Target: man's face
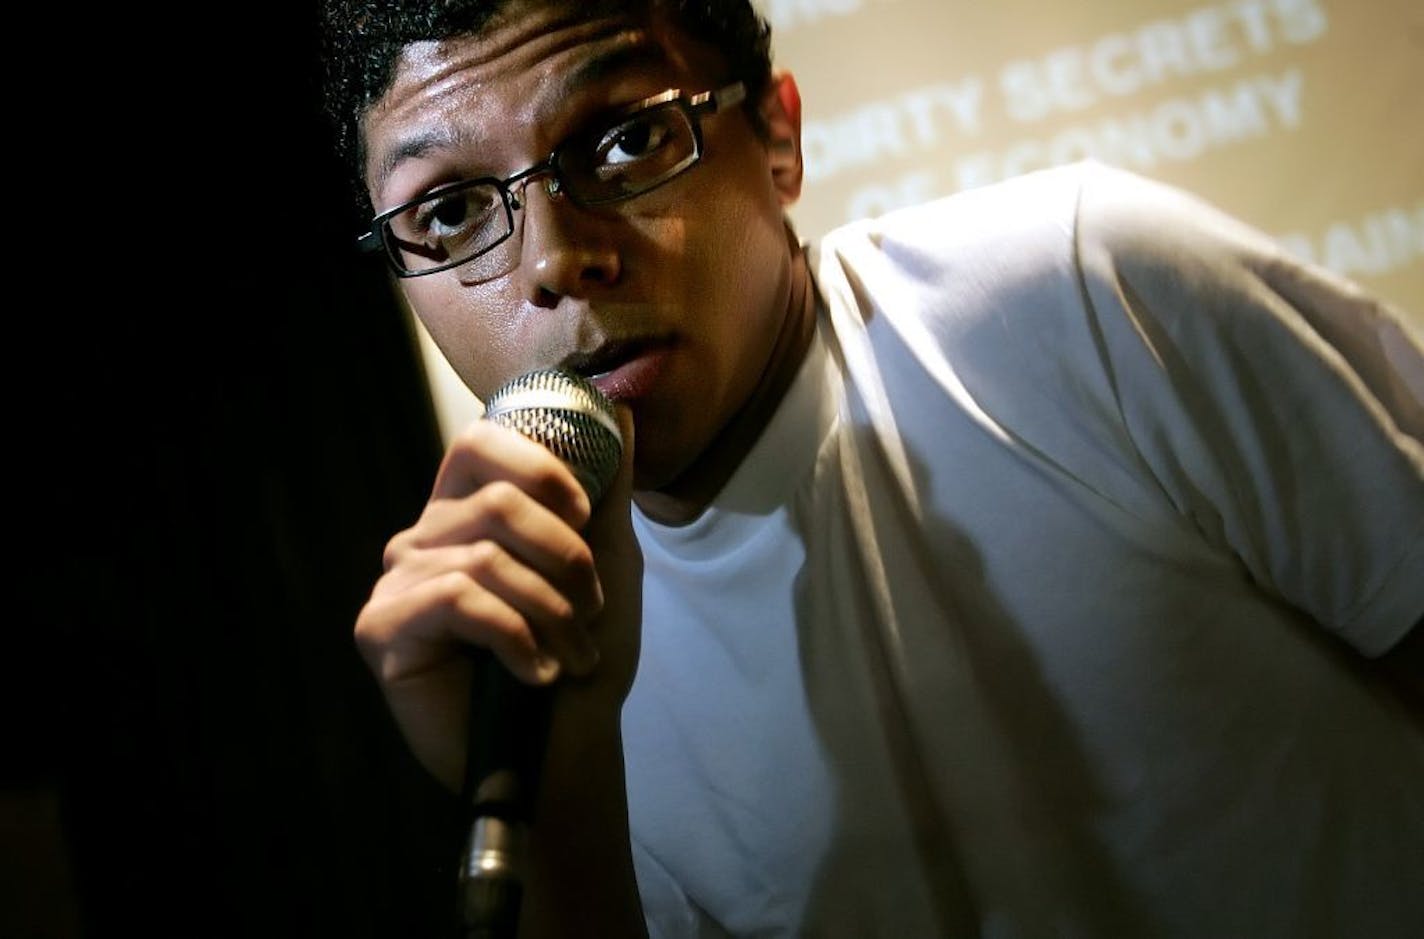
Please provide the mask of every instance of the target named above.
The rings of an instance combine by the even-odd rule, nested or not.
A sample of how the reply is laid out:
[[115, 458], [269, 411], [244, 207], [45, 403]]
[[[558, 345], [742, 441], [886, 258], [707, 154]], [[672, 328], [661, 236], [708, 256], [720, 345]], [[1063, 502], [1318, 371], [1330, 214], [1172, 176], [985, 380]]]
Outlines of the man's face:
[[[772, 179], [769, 150], [739, 106], [703, 118], [702, 162], [658, 189], [617, 204], [586, 207], [549, 195], [540, 179], [528, 185], [515, 216], [515, 238], [522, 238], [515, 266], [491, 279], [478, 280], [462, 267], [402, 281], [405, 297], [462, 379], [482, 399], [508, 379], [531, 369], [563, 364], [592, 375], [607, 394], [630, 405], [636, 421], [636, 487], [656, 489], [672, 481], [697, 457], [758, 385], [788, 308], [792, 251], [783, 225], [782, 204], [795, 196]], [[507, 177], [543, 160], [563, 140], [616, 109], [672, 88], [698, 94], [728, 82], [720, 56], [660, 21], [641, 25], [626, 19], [579, 19], [576, 4], [522, 4], [478, 38], [409, 46], [399, 62], [394, 83], [366, 116], [367, 182], [377, 212], [454, 181], [479, 176]]]

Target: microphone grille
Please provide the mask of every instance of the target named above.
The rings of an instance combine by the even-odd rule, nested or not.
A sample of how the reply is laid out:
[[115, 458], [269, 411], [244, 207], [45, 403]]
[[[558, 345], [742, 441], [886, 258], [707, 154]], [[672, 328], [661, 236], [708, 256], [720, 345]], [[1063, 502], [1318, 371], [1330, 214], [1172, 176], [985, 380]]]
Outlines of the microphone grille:
[[495, 391], [485, 403], [485, 418], [515, 431], [543, 445], [569, 466], [584, 488], [592, 504], [597, 504], [618, 470], [622, 454], [622, 441], [615, 410], [608, 398], [586, 379], [563, 369], [537, 369], [516, 377]]

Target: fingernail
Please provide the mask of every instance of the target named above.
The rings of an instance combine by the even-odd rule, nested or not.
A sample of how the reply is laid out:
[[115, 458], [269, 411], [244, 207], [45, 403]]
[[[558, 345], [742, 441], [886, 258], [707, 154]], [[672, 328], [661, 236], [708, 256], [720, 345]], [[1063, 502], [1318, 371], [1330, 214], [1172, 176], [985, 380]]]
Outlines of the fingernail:
[[537, 653], [534, 659], [535, 680], [541, 684], [549, 684], [556, 680], [560, 671], [559, 661], [542, 653]]

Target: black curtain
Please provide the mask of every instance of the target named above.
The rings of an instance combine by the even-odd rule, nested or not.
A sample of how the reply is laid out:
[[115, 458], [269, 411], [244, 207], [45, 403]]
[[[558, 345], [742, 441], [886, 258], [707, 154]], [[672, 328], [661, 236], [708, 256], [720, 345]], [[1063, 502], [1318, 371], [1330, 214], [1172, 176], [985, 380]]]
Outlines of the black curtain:
[[[9, 392], [19, 445], [12, 452], [12, 616], [6, 660], [6, 758], [0, 788], [13, 811], [5, 899], [14, 935], [241, 937], [315, 936], [410, 937], [446, 935], [453, 905], [454, 864], [462, 835], [457, 805], [411, 761], [350, 638], [355, 615], [379, 573], [384, 540], [419, 514], [440, 456], [437, 427], [415, 347], [383, 271], [350, 251], [358, 220], [318, 110], [314, 6], [297, 3], [205, 10], [201, 19], [96, 24], [91, 44], [61, 49], [77, 91], [29, 87], [44, 132], [11, 144], [38, 165], [21, 247], [36, 263], [11, 265], [35, 299], [17, 307]], [[12, 823], [37, 805], [55, 806], [55, 825]]]

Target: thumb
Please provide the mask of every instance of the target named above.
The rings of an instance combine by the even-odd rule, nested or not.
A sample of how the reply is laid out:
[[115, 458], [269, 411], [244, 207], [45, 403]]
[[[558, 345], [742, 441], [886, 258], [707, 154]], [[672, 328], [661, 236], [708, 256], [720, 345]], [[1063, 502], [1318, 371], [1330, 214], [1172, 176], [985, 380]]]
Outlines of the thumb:
[[593, 511], [585, 530], [591, 544], [609, 544], [611, 535], [614, 545], [618, 542], [617, 534], [625, 529], [631, 531], [631, 507], [634, 455], [634, 423], [631, 410], [625, 404], [617, 403], [615, 407], [622, 443], [620, 464], [616, 474]]

